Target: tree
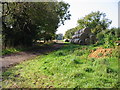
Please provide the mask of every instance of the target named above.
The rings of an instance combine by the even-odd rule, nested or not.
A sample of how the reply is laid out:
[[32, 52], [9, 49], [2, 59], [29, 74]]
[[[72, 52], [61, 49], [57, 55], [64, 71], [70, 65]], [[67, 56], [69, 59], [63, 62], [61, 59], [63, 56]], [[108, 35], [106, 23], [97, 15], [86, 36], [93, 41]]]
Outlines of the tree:
[[105, 13], [102, 13], [99, 11], [96, 12], [92, 12], [84, 17], [80, 19], [77, 21], [79, 25], [80, 26], [84, 28], [87, 27], [91, 28], [91, 29], [94, 34], [96, 34], [102, 31], [103, 30], [107, 29], [112, 22], [112, 21], [106, 18], [105, 19], [106, 15]]
[[[96, 12], [92, 12], [84, 17], [78, 20], [77, 23], [78, 21], [78, 26], [77, 26], [74, 28], [67, 30], [65, 34], [65, 38], [67, 38], [71, 39], [75, 32], [86, 27], [92, 28], [91, 29], [92, 33], [94, 33], [98, 38], [98, 40], [102, 40], [100, 39], [104, 37], [104, 32], [102, 31], [106, 31], [109, 26], [112, 22], [112, 21], [106, 18], [105, 19], [106, 15], [105, 13], [102, 13], [99, 11]], [[116, 33], [118, 33], [117, 31]]]
[[[60, 22], [63, 22], [71, 17], [68, 11], [69, 5], [69, 4], [62, 2], [26, 2], [6, 2], [6, 6], [4, 3], [4, 9], [2, 13], [3, 13], [3, 18], [4, 18], [2, 22], [3, 24], [3, 45], [8, 46], [19, 46], [17, 45], [24, 46], [29, 46], [33, 44], [36, 40], [43, 38], [45, 42], [46, 39], [47, 41], [52, 39], [55, 35], [55, 33], [57, 29], [60, 25]], [[63, 24], [65, 23], [61, 23]]]

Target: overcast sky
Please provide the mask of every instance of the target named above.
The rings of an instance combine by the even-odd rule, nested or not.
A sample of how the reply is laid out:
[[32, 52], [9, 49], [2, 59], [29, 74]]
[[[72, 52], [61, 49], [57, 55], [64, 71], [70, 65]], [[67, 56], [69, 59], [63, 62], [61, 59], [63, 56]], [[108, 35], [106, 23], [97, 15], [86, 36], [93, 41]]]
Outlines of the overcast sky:
[[65, 34], [65, 30], [66, 32], [67, 30], [75, 27], [76, 25], [77, 27], [77, 20], [92, 12], [93, 11], [99, 11], [105, 13], [106, 13], [106, 18], [110, 19], [111, 21], [112, 19], [112, 23], [110, 27], [118, 27], [118, 3], [120, 0], [63, 0], [63, 1], [68, 3], [70, 4], [70, 8], [69, 8], [71, 16], [71, 20], [69, 20], [65, 21], [65, 25], [60, 26], [58, 29], [57, 34], [60, 33], [61, 33]]

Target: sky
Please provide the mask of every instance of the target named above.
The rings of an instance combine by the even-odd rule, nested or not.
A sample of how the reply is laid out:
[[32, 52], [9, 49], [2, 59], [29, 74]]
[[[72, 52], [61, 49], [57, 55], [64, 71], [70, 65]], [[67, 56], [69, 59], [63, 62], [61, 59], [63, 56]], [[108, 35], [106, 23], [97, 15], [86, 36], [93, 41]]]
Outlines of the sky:
[[99, 11], [105, 13], [106, 13], [106, 18], [110, 19], [111, 21], [112, 19], [112, 25], [111, 23], [110, 28], [114, 27], [118, 27], [118, 3], [120, 0], [61, 0], [63, 1], [70, 4], [70, 6], [69, 10], [71, 15], [72, 15], [70, 20], [65, 21], [65, 25], [62, 25], [58, 28], [56, 33], [58, 34], [60, 33], [65, 34], [65, 30], [66, 31], [69, 29], [76, 27], [78, 24], [77, 25], [77, 20], [92, 12], [93, 10], [93, 12], [95, 11]]

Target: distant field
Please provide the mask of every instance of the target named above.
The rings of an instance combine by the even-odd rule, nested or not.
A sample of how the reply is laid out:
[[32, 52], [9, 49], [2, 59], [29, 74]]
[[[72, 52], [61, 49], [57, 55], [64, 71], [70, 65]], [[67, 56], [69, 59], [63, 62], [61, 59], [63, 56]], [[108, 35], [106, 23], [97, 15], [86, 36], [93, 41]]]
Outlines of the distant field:
[[118, 81], [118, 58], [117, 53], [119, 53], [115, 50], [114, 49], [112, 54], [108, 52], [106, 55], [107, 56], [102, 57], [102, 54], [98, 53], [99, 58], [94, 58], [88, 56], [102, 46], [96, 46], [90, 45], [86, 46], [70, 44], [66, 44], [65, 46], [57, 51], [44, 55], [39, 56], [32, 60], [26, 61], [11, 68], [10, 68], [5, 72], [3, 72], [3, 88], [118, 88], [120, 85]]

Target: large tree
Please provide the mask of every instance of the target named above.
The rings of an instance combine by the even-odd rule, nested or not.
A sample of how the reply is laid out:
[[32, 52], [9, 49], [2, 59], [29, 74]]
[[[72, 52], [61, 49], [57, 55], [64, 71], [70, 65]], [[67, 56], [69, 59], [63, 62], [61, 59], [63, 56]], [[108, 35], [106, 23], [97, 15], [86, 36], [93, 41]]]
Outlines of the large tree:
[[54, 36], [55, 36], [56, 29], [60, 26], [60, 23], [61, 21], [63, 25], [64, 23], [64, 21], [70, 18], [70, 15], [68, 10], [69, 6], [69, 4], [62, 2], [26, 2], [14, 2], [8, 3], [7, 1], [5, 5], [5, 3], [3, 3], [3, 22], [2, 20], [3, 26], [3, 45], [14, 46], [20, 45], [27, 46], [32, 45], [33, 41], [35, 41], [42, 38], [45, 40], [53, 39], [51, 38]]
[[107, 29], [112, 22], [112, 21], [106, 18], [106, 14], [99, 11], [95, 12], [92, 12], [84, 17], [80, 19], [77, 21], [79, 25], [80, 26], [84, 28], [87, 27], [91, 28], [92, 32], [95, 34], [96, 34], [102, 31], [103, 30]]
[[68, 39], [72, 38], [72, 37], [76, 31], [77, 31], [86, 27], [92, 28], [91, 29], [92, 33], [94, 33], [96, 35], [104, 30], [106, 30], [112, 22], [112, 21], [106, 18], [106, 14], [104, 13], [102, 13], [99, 11], [95, 12], [92, 12], [84, 17], [83, 17], [76, 22], [78, 22], [78, 26], [77, 26], [74, 28], [67, 30], [64, 37], [66, 38], [70, 38]]

